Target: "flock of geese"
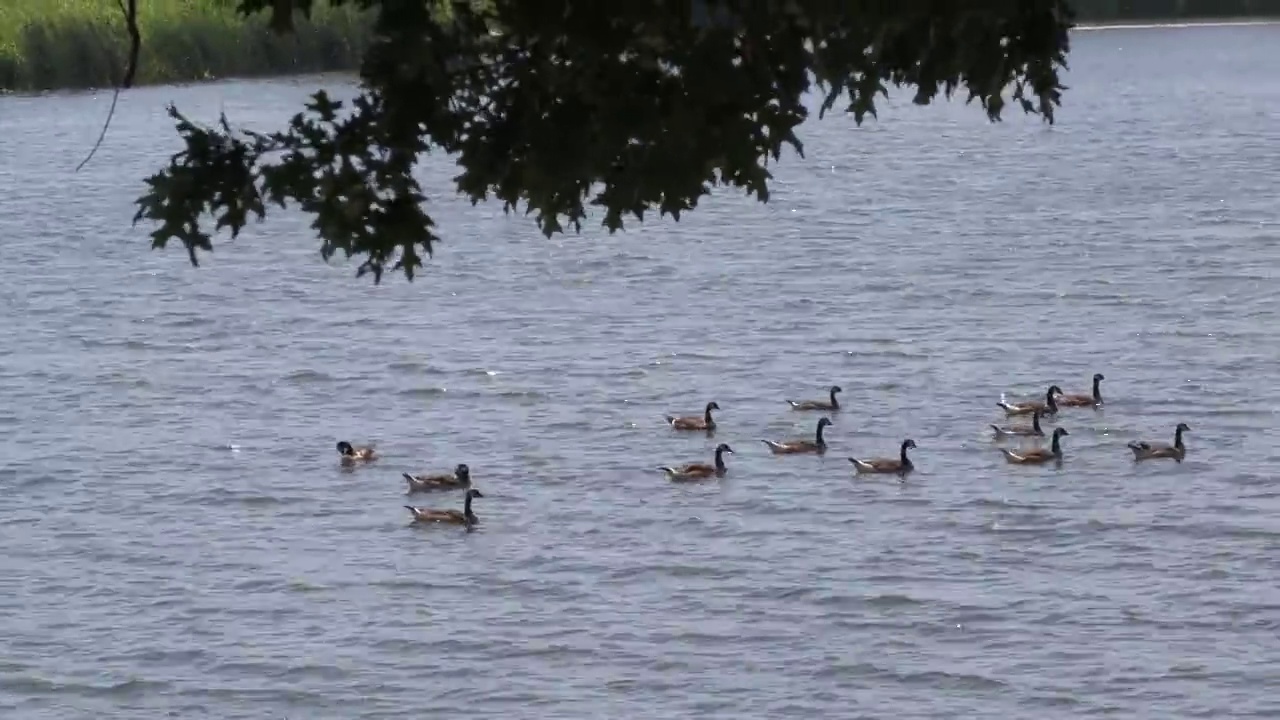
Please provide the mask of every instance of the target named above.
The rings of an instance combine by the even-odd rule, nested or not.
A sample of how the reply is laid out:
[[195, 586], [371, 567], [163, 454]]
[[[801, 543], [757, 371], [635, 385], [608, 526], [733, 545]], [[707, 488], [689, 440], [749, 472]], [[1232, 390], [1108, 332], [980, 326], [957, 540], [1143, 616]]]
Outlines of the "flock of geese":
[[[1048, 387], [1043, 401], [1008, 402], [1003, 393], [997, 404], [1008, 417], [1030, 416], [1030, 424], [991, 425], [993, 439], [1024, 438], [1033, 442], [1046, 436], [1041, 420], [1056, 420], [1061, 408], [1099, 408], [1104, 404], [1099, 385], [1106, 378], [1099, 372], [1092, 377], [1092, 392], [1088, 394], [1065, 394], [1057, 384]], [[471, 528], [480, 520], [472, 510], [472, 499], [485, 496], [472, 485], [468, 464], [458, 464], [451, 473], [417, 475], [401, 473], [408, 486], [406, 494], [465, 489], [463, 510], [437, 509], [405, 505], [414, 522], [459, 524]], [[658, 467], [669, 480], [679, 482], [723, 477], [728, 471], [723, 455], [735, 453], [727, 443], [720, 443], [715, 449], [713, 463], [698, 462]], [[1060, 463], [1063, 458], [1061, 438], [1071, 434], [1060, 425], [1052, 430], [1049, 448], [1036, 445], [1014, 449], [1000, 447], [1000, 451], [1010, 464], [1029, 464]], [[908, 438], [901, 441], [898, 457], [848, 458], [858, 473], [894, 474], [902, 479], [915, 468], [907, 450], [916, 448], [915, 440]], [[1149, 441], [1134, 441], [1127, 444], [1135, 460], [1170, 459], [1180, 463], [1187, 454], [1182, 435], [1191, 429], [1185, 422], [1176, 426], [1172, 444]], [[774, 455], [805, 454], [824, 454], [828, 447], [823, 430], [833, 422], [827, 416], [818, 420], [814, 439], [761, 440]], [[714, 434], [717, 424], [712, 413], [721, 409], [714, 400], [707, 403], [701, 416], [665, 416], [666, 425], [677, 431]], [[841, 409], [837, 396], [843, 389], [836, 385], [830, 387], [828, 400], [786, 401], [794, 411], [836, 412]], [[373, 446], [354, 446], [346, 441], [339, 441], [336, 448], [344, 465], [368, 462], [378, 458]]]

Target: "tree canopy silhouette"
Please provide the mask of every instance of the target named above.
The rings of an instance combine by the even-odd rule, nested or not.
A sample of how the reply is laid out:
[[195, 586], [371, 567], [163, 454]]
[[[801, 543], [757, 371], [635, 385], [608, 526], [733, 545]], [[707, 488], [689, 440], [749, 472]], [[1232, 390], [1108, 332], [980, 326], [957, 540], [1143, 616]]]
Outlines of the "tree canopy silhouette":
[[[507, 211], [524, 209], [547, 237], [570, 227], [579, 232], [590, 206], [599, 207], [610, 233], [651, 210], [678, 218], [716, 186], [732, 186], [766, 202], [771, 175], [767, 167], [787, 145], [804, 155], [797, 128], [810, 114], [803, 101], [813, 89], [821, 94], [820, 116], [834, 108], [852, 113], [859, 125], [891, 87], [914, 88], [914, 102], [922, 104], [963, 91], [995, 122], [1009, 100], [1051, 123], [1060, 98], [1059, 68], [1065, 68], [1073, 13], [1066, 0], [625, 0], [327, 0], [358, 3], [372, 14], [374, 39], [362, 63], [358, 95], [346, 105], [319, 91], [284, 128], [267, 134], [236, 128], [224, 115], [216, 125], [197, 124], [170, 107], [185, 148], [147, 181], [134, 222], [153, 221], [153, 248], [180, 240], [194, 265], [219, 231], [235, 237], [252, 217], [262, 221], [269, 206], [295, 207], [312, 216], [326, 261], [339, 251], [362, 260], [356, 275], [400, 270], [410, 281], [439, 238], [413, 170], [426, 152], [446, 152], [458, 161], [457, 190], [473, 201], [500, 200]], [[309, 13], [315, 0], [241, 0], [240, 13], [270, 12], [274, 29], [289, 33], [295, 12]]]

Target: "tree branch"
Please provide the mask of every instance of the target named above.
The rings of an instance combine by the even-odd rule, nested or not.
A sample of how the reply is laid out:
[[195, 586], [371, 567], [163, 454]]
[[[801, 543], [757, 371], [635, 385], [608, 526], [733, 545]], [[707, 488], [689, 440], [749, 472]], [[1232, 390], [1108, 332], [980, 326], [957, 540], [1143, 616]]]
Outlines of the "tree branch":
[[75, 172], [80, 171], [94, 156], [104, 140], [114, 114], [118, 101], [120, 90], [132, 87], [136, 74], [141, 42], [141, 37], [137, 22], [137, 0], [122, 0], [116, 0], [123, 15], [130, 40], [130, 47], [127, 65], [123, 77], [115, 89], [112, 102], [108, 114], [101, 131], [99, 137], [84, 160], [76, 167]]

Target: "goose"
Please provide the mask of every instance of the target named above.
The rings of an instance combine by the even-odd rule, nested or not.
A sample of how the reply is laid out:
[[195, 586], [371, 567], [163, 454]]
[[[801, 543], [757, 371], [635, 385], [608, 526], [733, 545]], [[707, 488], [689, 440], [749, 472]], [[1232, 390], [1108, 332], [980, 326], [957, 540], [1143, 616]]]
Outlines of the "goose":
[[1127, 447], [1133, 452], [1135, 461], [1140, 461], [1148, 459], [1171, 458], [1180, 464], [1185, 456], [1186, 450], [1182, 437], [1184, 432], [1189, 432], [1190, 428], [1186, 423], [1182, 422], [1176, 426], [1173, 445], [1162, 443], [1143, 441], [1135, 441], [1128, 443]]
[[994, 432], [994, 436], [998, 438], [1008, 436], [1034, 436], [1043, 437], [1045, 434], [1040, 426], [1041, 413], [1037, 408], [1032, 415], [1032, 423], [1030, 426], [1024, 425], [1012, 425], [1003, 427], [995, 424], [990, 425]]
[[444, 510], [410, 506], [410, 505], [403, 506], [412, 513], [413, 522], [432, 522], [452, 524], [462, 524], [469, 527], [479, 522], [479, 518], [472, 512], [472, 502], [473, 498], [485, 497], [479, 490], [472, 488], [467, 491], [464, 502], [464, 507], [462, 511], [452, 509]]
[[458, 464], [452, 473], [431, 475], [413, 475], [409, 473], [401, 473], [408, 484], [407, 494], [418, 492], [425, 492], [433, 490], [444, 490], [469, 487], [471, 483], [468, 464]]
[[1004, 448], [1000, 449], [1008, 462], [1016, 464], [1040, 464], [1055, 460], [1061, 461], [1063, 456], [1059, 438], [1071, 434], [1064, 428], [1059, 427], [1055, 429], [1052, 436], [1051, 449], [1037, 448], [1025, 450], [1012, 450]]
[[828, 418], [824, 417], [818, 420], [814, 441], [802, 440], [784, 441], [780, 442], [762, 439], [763, 443], [767, 445], [773, 454], [817, 453], [821, 454], [825, 452], [827, 447], [824, 437], [824, 428], [833, 422]]
[[904, 475], [912, 471], [914, 466], [907, 453], [908, 449], [916, 448], [916, 442], [911, 439], [904, 439], [900, 447], [900, 456], [896, 458], [874, 458], [863, 460], [852, 457], [847, 458], [855, 466], [857, 473], [893, 473]]
[[712, 476], [723, 477], [727, 471], [723, 457], [724, 453], [735, 454], [728, 444], [722, 443], [715, 449], [714, 464], [710, 465], [705, 463], [692, 463], [681, 466], [662, 466], [658, 468], [666, 474], [669, 480], [678, 481], [704, 479]]
[[1015, 416], [1033, 414], [1038, 408], [1043, 416], [1049, 416], [1056, 415], [1058, 408], [1055, 397], [1062, 394], [1061, 388], [1056, 385], [1052, 385], [1047, 390], [1044, 402], [1007, 403], [1003, 398], [997, 403], [999, 407], [1003, 408], [1008, 416]]
[[1077, 394], [1063, 395], [1055, 400], [1060, 406], [1071, 407], [1083, 407], [1090, 406], [1097, 407], [1103, 405], [1103, 399], [1100, 392], [1100, 382], [1106, 379], [1102, 373], [1095, 373], [1092, 378], [1092, 394], [1088, 395], [1082, 394]]
[[664, 416], [666, 421], [674, 430], [693, 430], [710, 431], [715, 429], [716, 425], [712, 415], [713, 410], [721, 410], [717, 402], [713, 401], [706, 404], [703, 417], [693, 416], [676, 417], [672, 416]]
[[838, 393], [842, 392], [842, 388], [837, 385], [832, 385], [829, 390], [829, 401], [813, 400], [798, 401], [790, 400], [786, 401], [793, 410], [802, 411], [820, 410], [823, 411], [838, 411], [840, 407], [837, 397]]

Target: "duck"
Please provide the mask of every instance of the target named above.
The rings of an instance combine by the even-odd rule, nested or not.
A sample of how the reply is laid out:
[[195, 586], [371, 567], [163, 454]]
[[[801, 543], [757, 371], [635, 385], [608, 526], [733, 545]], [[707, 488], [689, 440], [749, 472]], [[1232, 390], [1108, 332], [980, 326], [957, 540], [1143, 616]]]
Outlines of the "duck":
[[413, 522], [430, 522], [465, 525], [469, 527], [479, 522], [479, 518], [472, 511], [472, 499], [485, 497], [478, 489], [472, 488], [466, 492], [463, 511], [451, 509], [447, 510], [435, 509], [406, 505], [405, 508], [411, 512]]
[[712, 476], [723, 477], [727, 471], [723, 457], [724, 453], [735, 454], [728, 444], [720, 443], [715, 450], [714, 465], [703, 463], [692, 463], [681, 466], [662, 466], [658, 468], [666, 474], [669, 480], [678, 481], [704, 479]]
[[376, 459], [375, 449], [372, 445], [366, 446], [354, 446], [350, 443], [346, 441], [340, 441], [336, 444], [336, 448], [343, 462], [368, 461]]
[[409, 473], [402, 473], [403, 478], [407, 481], [408, 485], [407, 495], [417, 492], [425, 492], [433, 490], [444, 490], [461, 488], [470, 486], [471, 482], [468, 465], [463, 463], [457, 465], [452, 473], [431, 475], [413, 475]]
[[1041, 427], [1040, 422], [1042, 414], [1037, 408], [1032, 414], [1032, 423], [1030, 426], [1024, 425], [1012, 425], [1003, 427], [995, 424], [990, 425], [994, 433], [994, 436], [998, 438], [1008, 436], [1032, 436], [1043, 437], [1045, 434]]
[[715, 401], [707, 402], [703, 417], [693, 416], [676, 417], [672, 416], [664, 416], [666, 421], [674, 430], [697, 430], [710, 431], [715, 429], [716, 424], [712, 416], [712, 410], [720, 410], [720, 406]]
[[810, 411], [814, 410], [829, 411], [838, 411], [840, 406], [836, 396], [843, 390], [839, 385], [832, 385], [829, 390], [829, 402], [817, 400], [796, 401], [792, 400], [786, 400], [793, 410], [802, 411]]
[[1054, 430], [1050, 449], [1038, 448], [1026, 450], [1012, 450], [1004, 448], [1000, 449], [1008, 462], [1016, 464], [1040, 464], [1055, 460], [1061, 461], [1063, 456], [1059, 438], [1070, 434], [1065, 428], [1059, 427]]
[[817, 453], [821, 454], [825, 452], [827, 447], [824, 437], [824, 428], [833, 423], [829, 418], [825, 417], [818, 420], [815, 441], [802, 440], [784, 441], [780, 442], [762, 439], [763, 443], [767, 445], [773, 454]]
[[855, 466], [857, 473], [893, 473], [904, 475], [912, 471], [914, 466], [907, 453], [908, 449], [912, 449], [917, 447], [914, 439], [904, 439], [900, 447], [900, 456], [896, 458], [874, 458], [863, 460], [852, 457], [847, 458]]
[[997, 404], [1003, 408], [1008, 416], [1013, 416], [1033, 414], [1038, 408], [1043, 416], [1049, 416], [1056, 415], [1058, 408], [1055, 397], [1063, 394], [1061, 388], [1056, 385], [1051, 385], [1047, 390], [1044, 402], [1007, 403], [1003, 397]]
[[1133, 452], [1135, 462], [1149, 459], [1170, 458], [1181, 464], [1186, 452], [1186, 448], [1183, 442], [1183, 433], [1192, 430], [1185, 422], [1180, 422], [1176, 427], [1173, 445], [1144, 441], [1135, 441], [1128, 443], [1127, 447]]
[[1103, 405], [1103, 399], [1100, 392], [1100, 383], [1106, 378], [1102, 373], [1095, 373], [1092, 378], [1092, 393], [1087, 395], [1085, 394], [1077, 394], [1063, 395], [1056, 400], [1057, 404], [1061, 406], [1072, 407], [1085, 407], [1090, 406], [1097, 407]]

